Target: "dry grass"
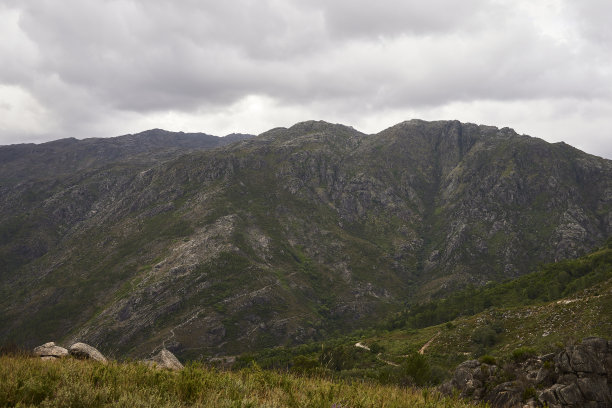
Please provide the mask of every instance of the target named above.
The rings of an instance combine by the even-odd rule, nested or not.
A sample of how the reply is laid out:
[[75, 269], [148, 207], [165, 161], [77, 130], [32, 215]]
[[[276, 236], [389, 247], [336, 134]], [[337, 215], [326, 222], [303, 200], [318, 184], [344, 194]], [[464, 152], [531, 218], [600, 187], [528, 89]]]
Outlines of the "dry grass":
[[431, 389], [419, 389], [340, 381], [313, 377], [304, 377], [261, 370], [256, 367], [236, 372], [227, 372], [191, 365], [179, 373], [152, 369], [138, 363], [111, 363], [107, 365], [75, 360], [69, 358], [59, 361], [44, 361], [29, 357], [1, 356], [0, 361], [0, 407], [26, 407], [30, 406], [53, 407], [210, 407], [321, 407], [329, 408], [370, 407], [465, 407], [474, 406], [456, 399], [443, 397]]

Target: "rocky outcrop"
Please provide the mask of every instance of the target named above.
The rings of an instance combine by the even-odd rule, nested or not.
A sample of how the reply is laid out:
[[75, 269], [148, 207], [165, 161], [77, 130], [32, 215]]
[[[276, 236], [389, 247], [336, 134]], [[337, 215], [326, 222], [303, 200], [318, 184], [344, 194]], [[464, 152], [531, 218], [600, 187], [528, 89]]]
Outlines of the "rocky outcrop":
[[42, 358], [46, 360], [50, 360], [65, 357], [69, 354], [68, 350], [62, 347], [58, 346], [53, 342], [49, 342], [37, 347], [33, 351], [34, 355]]
[[540, 401], [547, 404], [550, 408], [563, 407], [582, 407], [586, 406], [599, 407], [612, 407], [612, 342], [599, 338], [586, 338], [581, 344], [569, 347], [554, 357], [555, 373], [558, 377], [557, 383], [537, 394]]
[[173, 353], [166, 349], [162, 349], [159, 353], [149, 360], [145, 360], [146, 364], [153, 367], [166, 369], [178, 371], [184, 368], [180, 361], [175, 357]]
[[612, 342], [599, 338], [585, 338], [581, 344], [569, 346], [560, 352], [527, 359], [521, 362], [506, 363], [503, 367], [474, 360], [466, 361], [458, 366], [451, 381], [441, 385], [441, 392], [452, 393], [455, 388], [462, 397], [485, 401], [496, 407], [536, 407], [547, 406], [551, 408], [576, 407], [584, 407], [603, 408], [612, 406]]
[[107, 359], [95, 348], [91, 346], [84, 343], [79, 342], [72, 345], [69, 349], [69, 353], [74, 357], [80, 359], [91, 359], [103, 363], [107, 363]]

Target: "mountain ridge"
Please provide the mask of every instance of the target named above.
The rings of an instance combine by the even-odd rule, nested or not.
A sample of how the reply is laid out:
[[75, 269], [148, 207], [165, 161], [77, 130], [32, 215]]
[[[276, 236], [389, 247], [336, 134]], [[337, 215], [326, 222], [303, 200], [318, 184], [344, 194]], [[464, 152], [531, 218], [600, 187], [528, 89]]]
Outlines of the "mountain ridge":
[[40, 343], [59, 334], [93, 344], [115, 344], [119, 354], [142, 355], [163, 344], [181, 357], [230, 353], [325, 338], [329, 333], [363, 327], [392, 311], [399, 311], [406, 300], [442, 296], [470, 283], [478, 285], [530, 272], [538, 263], [577, 256], [605, 241], [612, 233], [612, 162], [560, 145], [517, 134], [510, 129], [446, 121], [407, 121], [370, 136], [346, 126], [311, 121], [280, 128], [213, 150], [190, 151], [161, 161], [145, 157], [141, 162], [115, 162], [57, 182], [51, 189], [48, 183], [34, 182], [26, 188], [4, 185], [0, 211], [5, 217], [0, 224], [0, 260], [4, 260], [0, 309], [0, 337]]

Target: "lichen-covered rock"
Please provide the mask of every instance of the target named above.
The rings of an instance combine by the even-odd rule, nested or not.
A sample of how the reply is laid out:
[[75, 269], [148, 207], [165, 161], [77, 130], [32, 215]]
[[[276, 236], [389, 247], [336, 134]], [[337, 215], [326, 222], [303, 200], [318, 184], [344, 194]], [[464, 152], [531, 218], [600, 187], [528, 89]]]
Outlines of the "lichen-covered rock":
[[103, 363], [107, 363], [107, 359], [95, 348], [91, 346], [84, 343], [78, 342], [69, 347], [69, 354], [76, 358], [81, 359], [91, 359]]
[[500, 407], [518, 407], [522, 406], [521, 402], [523, 398], [523, 390], [520, 385], [513, 381], [509, 381], [498, 385], [488, 394], [488, 398], [493, 406]]
[[160, 368], [163, 368], [171, 370], [180, 370], [184, 368], [180, 361], [175, 357], [173, 353], [166, 349], [163, 349], [151, 359], [145, 361], [148, 365]]
[[[449, 394], [456, 388], [461, 396], [490, 402], [494, 407], [524, 407], [547, 406], [551, 408], [582, 407], [604, 408], [612, 406], [612, 342], [599, 338], [587, 338], [580, 344], [569, 346], [558, 353], [529, 359], [520, 363], [509, 364], [502, 370], [474, 360], [466, 361], [458, 366], [451, 381], [443, 385], [439, 390]], [[509, 374], [516, 379], [511, 381], [506, 380]], [[537, 394], [537, 398], [532, 397]]]
[[68, 350], [62, 347], [58, 346], [53, 342], [49, 342], [37, 347], [33, 351], [34, 355], [39, 356], [42, 358], [48, 357], [53, 358], [60, 358], [64, 357], [68, 355]]

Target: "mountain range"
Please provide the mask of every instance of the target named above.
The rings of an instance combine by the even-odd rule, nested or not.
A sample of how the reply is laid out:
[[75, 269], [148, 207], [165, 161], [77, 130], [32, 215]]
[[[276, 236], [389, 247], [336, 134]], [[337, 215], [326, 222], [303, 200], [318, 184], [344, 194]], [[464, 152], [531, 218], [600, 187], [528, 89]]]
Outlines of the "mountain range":
[[311, 121], [268, 131], [258, 136], [234, 135], [226, 138], [155, 130], [108, 139], [67, 139], [36, 145], [0, 146], [0, 342], [13, 341], [30, 347], [50, 340], [85, 341], [112, 355], [143, 356], [165, 347], [183, 358], [242, 353], [272, 346], [297, 344], [368, 326], [415, 303], [442, 297], [468, 286], [478, 286], [527, 274], [543, 263], [576, 257], [605, 242], [612, 234], [612, 161], [584, 153], [564, 143], [553, 144], [503, 128], [450, 121], [428, 122], [412, 119], [370, 136], [347, 126]]

